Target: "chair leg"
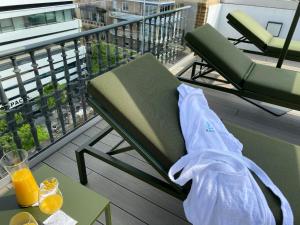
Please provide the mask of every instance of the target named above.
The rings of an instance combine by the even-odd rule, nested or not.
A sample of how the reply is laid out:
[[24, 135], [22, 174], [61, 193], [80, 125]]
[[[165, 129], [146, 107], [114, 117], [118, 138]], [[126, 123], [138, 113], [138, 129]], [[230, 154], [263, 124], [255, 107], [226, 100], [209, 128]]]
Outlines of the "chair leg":
[[197, 67], [196, 63], [193, 63], [192, 68], [191, 79], [193, 79], [195, 75], [196, 69], [196, 65]]
[[84, 156], [84, 152], [82, 149], [81, 151], [77, 151], [75, 152], [76, 156], [77, 165], [79, 174], [80, 182], [82, 185], [86, 185], [88, 181], [87, 178], [86, 168]]
[[106, 207], [105, 211], [105, 215], [106, 225], [112, 225], [112, 221], [111, 214], [110, 205], [109, 203]]

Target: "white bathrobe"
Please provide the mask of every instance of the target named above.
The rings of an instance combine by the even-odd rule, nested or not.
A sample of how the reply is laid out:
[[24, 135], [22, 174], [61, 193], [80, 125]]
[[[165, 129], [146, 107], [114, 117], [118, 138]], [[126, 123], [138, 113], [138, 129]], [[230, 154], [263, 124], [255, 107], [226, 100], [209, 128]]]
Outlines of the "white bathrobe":
[[[192, 186], [187, 198], [183, 203], [186, 216], [189, 222], [195, 225], [275, 225], [276, 223], [273, 215], [261, 190], [249, 170], [253, 171], [261, 180], [264, 184], [272, 190], [274, 194], [280, 198], [283, 217], [283, 225], [293, 225], [293, 215], [289, 203], [280, 191], [273, 183], [263, 170], [258, 167], [254, 162], [242, 155], [242, 144], [230, 133], [227, 130], [219, 118], [209, 107], [201, 89], [193, 88], [182, 83], [178, 88], [179, 94], [179, 99], [180, 123], [188, 154], [179, 159], [171, 168], [169, 172], [170, 180], [182, 186], [192, 179]], [[176, 180], [173, 175], [182, 170], [179, 177]]]

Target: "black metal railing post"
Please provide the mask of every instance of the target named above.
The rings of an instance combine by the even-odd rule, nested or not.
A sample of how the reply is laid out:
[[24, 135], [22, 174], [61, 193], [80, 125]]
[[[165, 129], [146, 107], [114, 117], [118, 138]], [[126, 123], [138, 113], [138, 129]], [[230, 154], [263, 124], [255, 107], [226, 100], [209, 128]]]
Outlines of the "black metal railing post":
[[102, 39], [100, 35], [102, 34], [98, 33], [96, 34], [97, 50], [97, 60], [99, 69], [98, 70], [99, 74], [101, 74], [104, 70], [103, 62], [102, 53]]
[[154, 19], [153, 34], [152, 45], [152, 49], [151, 51], [153, 55], [156, 55], [156, 46], [157, 34], [157, 30], [156, 32], [157, 28], [157, 17], [152, 18]]
[[162, 35], [162, 18], [160, 15], [158, 18], [159, 23], [158, 28], [158, 34], [157, 47], [157, 51], [156, 56], [158, 60], [161, 52], [161, 47], [162, 43], [161, 45], [162, 41], [161, 43]]
[[70, 78], [69, 68], [67, 60], [67, 56], [65, 47], [65, 43], [62, 43], [61, 46], [62, 56], [61, 54], [63, 61], [64, 69], [64, 73], [66, 81], [66, 87], [68, 103], [70, 108], [73, 125], [74, 129], [77, 125], [77, 124], [75, 112], [75, 108], [73, 100], [73, 95], [72, 86]]
[[112, 66], [111, 58], [110, 45], [109, 34], [109, 30], [108, 30], [106, 31], [105, 32], [106, 49], [106, 55], [107, 69], [110, 70]]
[[288, 34], [281, 52], [279, 57], [278, 62], [276, 67], [279, 68], [281, 68], [282, 65], [284, 60], [285, 59], [288, 52], [288, 49], [293, 36], [299, 20], [300, 14], [300, 3], [299, 1], [297, 8], [295, 12], [295, 14], [290, 27]]
[[75, 39], [74, 42], [74, 46], [76, 61], [76, 67], [78, 78], [78, 87], [81, 100], [82, 107], [84, 120], [87, 120], [86, 103], [86, 96], [85, 80], [83, 76], [79, 54], [78, 39]]
[[126, 26], [122, 26], [122, 57], [125, 63], [125, 59], [127, 58], [126, 45]]
[[51, 143], [52, 142], [54, 142], [53, 132], [52, 131], [51, 122], [49, 114], [49, 110], [47, 102], [47, 98], [44, 95], [44, 88], [41, 81], [39, 72], [38, 65], [36, 61], [35, 55], [34, 51], [32, 51], [29, 53], [31, 58], [33, 71], [34, 71], [36, 83], [36, 86], [40, 96], [39, 97], [40, 108], [41, 112], [45, 119], [45, 123], [47, 128]]
[[132, 58], [133, 54], [133, 48], [134, 50], [133, 43], [133, 24], [131, 23], [129, 24], [129, 28], [130, 38], [129, 36], [130, 40], [129, 42], [130, 54], [130, 58]]
[[62, 91], [58, 89], [58, 84], [56, 76], [56, 72], [54, 66], [54, 61], [52, 57], [51, 48], [49, 47], [46, 48], [49, 65], [51, 77], [51, 81], [54, 89], [54, 92], [55, 106], [58, 116], [58, 118], [60, 122], [63, 134], [66, 134], [66, 130], [64, 120], [62, 109], [62, 101], [61, 103], [62, 95]]
[[118, 66], [119, 64], [119, 51], [118, 47], [119, 49], [118, 42], [118, 28], [114, 28], [114, 54], [115, 62], [115, 66]]

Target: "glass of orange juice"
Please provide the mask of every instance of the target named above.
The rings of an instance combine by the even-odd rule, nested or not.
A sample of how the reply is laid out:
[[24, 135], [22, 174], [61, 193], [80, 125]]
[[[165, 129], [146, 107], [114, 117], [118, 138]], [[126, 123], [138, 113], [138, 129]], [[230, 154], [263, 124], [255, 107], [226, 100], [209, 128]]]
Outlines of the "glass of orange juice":
[[17, 202], [22, 207], [28, 207], [38, 202], [38, 197], [39, 189], [35, 179], [30, 170], [28, 164], [28, 153], [24, 150], [12, 150], [5, 153], [1, 159], [0, 163], [5, 169], [11, 177], [12, 183], [15, 190]]
[[52, 177], [45, 180], [40, 184], [39, 199], [39, 207], [41, 211], [42, 212], [49, 215], [53, 214], [61, 208], [63, 204], [63, 197], [61, 192], [59, 188], [59, 184], [57, 179]]
[[9, 225], [38, 225], [37, 221], [35, 219], [30, 213], [26, 212], [21, 212], [17, 214], [12, 217], [9, 223]]

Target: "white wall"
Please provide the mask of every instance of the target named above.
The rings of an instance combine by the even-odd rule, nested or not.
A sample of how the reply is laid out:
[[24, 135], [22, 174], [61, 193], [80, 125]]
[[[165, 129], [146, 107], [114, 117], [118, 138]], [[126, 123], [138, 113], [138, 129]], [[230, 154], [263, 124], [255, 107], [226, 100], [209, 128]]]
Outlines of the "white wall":
[[234, 4], [244, 5], [255, 6], [266, 7], [270, 8], [289, 9], [295, 9], [297, 6], [297, 0], [220, 0], [221, 3]]
[[[295, 11], [294, 9], [283, 9], [279, 8], [262, 6], [252, 5], [232, 4], [225, 3], [221, 4], [215, 5], [209, 8], [208, 18], [207, 22], [211, 24], [226, 37], [230, 37], [235, 38], [242, 37], [239, 33], [227, 23], [226, 15], [230, 12], [238, 9], [243, 11], [252, 17], [260, 23], [264, 27], [266, 27], [268, 21], [279, 22], [283, 23], [282, 29], [280, 35], [281, 38], [286, 38], [290, 25], [294, 15]], [[300, 40], [300, 28], [299, 23], [295, 33], [293, 39]], [[252, 50], [258, 50], [254, 47], [249, 45], [238, 45], [241, 47]], [[272, 0], [276, 2], [278, 0]]]
[[222, 6], [224, 4], [214, 4], [216, 5], [211, 5], [209, 8], [208, 14], [207, 17], [207, 22], [211, 24], [213, 27], [217, 28], [219, 27], [218, 23], [219, 25], [219, 21], [220, 19], [219, 18], [221, 14]]

